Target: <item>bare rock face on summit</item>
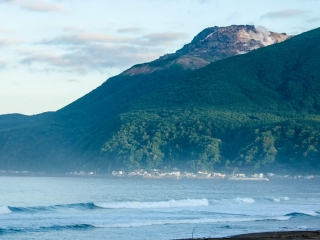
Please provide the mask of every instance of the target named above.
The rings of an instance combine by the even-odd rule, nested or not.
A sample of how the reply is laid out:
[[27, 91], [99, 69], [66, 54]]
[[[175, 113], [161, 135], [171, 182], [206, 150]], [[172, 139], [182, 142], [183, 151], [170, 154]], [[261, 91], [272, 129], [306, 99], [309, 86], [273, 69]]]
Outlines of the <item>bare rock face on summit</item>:
[[194, 38], [191, 43], [186, 45], [181, 49], [176, 52], [176, 54], [189, 56], [198, 57], [210, 62], [224, 59], [235, 55], [247, 53], [255, 49], [284, 41], [290, 37], [284, 33], [278, 33], [270, 32], [263, 28], [250, 25], [233, 25], [228, 27], [213, 27], [205, 29]]
[[152, 62], [135, 66], [124, 72], [124, 75], [146, 74], [175, 66], [179, 66], [187, 70], [193, 70], [201, 68], [212, 62], [241, 54], [244, 54], [256, 49], [284, 41], [293, 36], [282, 33], [271, 32], [261, 27], [256, 27], [252, 25], [234, 25], [226, 27], [213, 27], [207, 28], [202, 31], [189, 43], [175, 53], [163, 56]]

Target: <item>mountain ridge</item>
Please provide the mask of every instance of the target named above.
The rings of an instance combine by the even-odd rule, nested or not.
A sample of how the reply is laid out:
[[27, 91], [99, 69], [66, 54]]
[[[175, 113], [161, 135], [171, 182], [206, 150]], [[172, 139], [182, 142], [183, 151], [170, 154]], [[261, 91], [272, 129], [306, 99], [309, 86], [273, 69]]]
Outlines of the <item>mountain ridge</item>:
[[[122, 115], [122, 123], [118, 125], [118, 129], [112, 135], [106, 136], [107, 141], [101, 151], [108, 157], [123, 162], [119, 165], [156, 167], [162, 164], [183, 167], [182, 162], [186, 162], [190, 165], [196, 165], [193, 170], [203, 170], [215, 168], [222, 169], [253, 168], [276, 171], [315, 171], [319, 170], [319, 95], [317, 91], [320, 81], [320, 73], [318, 69], [320, 48], [318, 42], [320, 35], [320, 28], [290, 39], [281, 45], [275, 45], [252, 52], [245, 56], [238, 56], [217, 62], [191, 73], [186, 77], [149, 95], [144, 99], [139, 99], [137, 105]], [[206, 128], [209, 134], [200, 133], [191, 126]], [[246, 104], [246, 97], [252, 98]], [[177, 138], [172, 136], [181, 134]], [[194, 136], [194, 141], [189, 137]], [[111, 165], [115, 164], [114, 160]]]
[[[193, 170], [206, 170], [219, 169], [227, 172], [238, 168], [271, 170], [279, 167], [297, 170], [298, 163], [301, 159], [305, 162], [300, 169], [308, 169], [309, 164], [315, 169], [320, 168], [317, 161], [319, 124], [317, 94], [313, 89], [317, 86], [320, 74], [317, 70], [319, 47], [313, 38], [319, 39], [319, 29], [288, 39], [286, 42], [262, 48], [248, 54], [235, 56], [207, 64], [198, 70], [191, 67], [183, 68], [192, 60], [186, 55], [170, 54], [152, 62], [134, 66], [121, 74], [106, 81], [103, 85], [87, 95], [35, 124], [14, 130], [0, 131], [0, 168], [35, 168], [53, 171], [80, 170], [91, 170], [97, 167], [104, 171], [108, 169], [122, 169], [170, 167], [176, 166]], [[284, 139], [293, 144], [299, 143], [302, 147], [297, 149], [297, 157], [289, 154]], [[306, 143], [299, 140], [308, 137], [298, 129], [304, 128], [313, 139]], [[145, 66], [161, 67], [155, 71], [138, 71]], [[284, 160], [277, 157], [286, 155], [291, 156]], [[240, 25], [251, 30], [253, 26]], [[199, 41], [209, 36], [204, 34]], [[181, 58], [182, 63], [174, 64]], [[277, 97], [281, 92], [283, 99]], [[290, 135], [287, 130], [295, 133]]]

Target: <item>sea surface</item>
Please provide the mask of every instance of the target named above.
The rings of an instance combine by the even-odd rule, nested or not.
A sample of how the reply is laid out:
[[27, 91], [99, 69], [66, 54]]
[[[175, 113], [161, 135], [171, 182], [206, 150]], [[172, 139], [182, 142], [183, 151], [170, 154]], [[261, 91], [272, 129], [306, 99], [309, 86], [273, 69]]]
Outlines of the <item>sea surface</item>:
[[170, 179], [103, 178], [51, 177], [0, 177], [0, 239], [91, 239], [141, 240], [146, 239], [162, 240], [189, 238], [212, 237], [223, 237], [251, 232], [272, 231], [309, 230], [320, 229], [320, 180], [272, 180], [268, 182], [262, 181], [242, 181], [186, 179], [178, 180]]

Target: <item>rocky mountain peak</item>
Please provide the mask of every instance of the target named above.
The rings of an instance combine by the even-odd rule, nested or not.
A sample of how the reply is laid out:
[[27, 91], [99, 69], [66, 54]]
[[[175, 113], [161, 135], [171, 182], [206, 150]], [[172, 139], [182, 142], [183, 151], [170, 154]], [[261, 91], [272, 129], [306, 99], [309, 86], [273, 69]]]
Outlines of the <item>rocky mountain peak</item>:
[[271, 32], [264, 28], [251, 25], [234, 25], [226, 27], [213, 27], [207, 28], [202, 31], [188, 44], [175, 53], [179, 55], [190, 55], [195, 57], [199, 57], [210, 62], [219, 60], [236, 55], [246, 53], [258, 48], [281, 42], [291, 37], [284, 33], [277, 33]]
[[255, 49], [284, 41], [293, 36], [282, 33], [271, 32], [262, 27], [256, 27], [252, 25], [233, 25], [226, 27], [214, 27], [206, 28], [194, 37], [191, 43], [185, 45], [184, 47], [172, 54], [167, 54], [152, 62], [138, 65], [131, 68], [123, 73], [125, 75], [147, 74], [174, 66], [179, 66], [188, 70], [194, 70], [205, 66], [212, 62], [241, 54], [247, 53]]

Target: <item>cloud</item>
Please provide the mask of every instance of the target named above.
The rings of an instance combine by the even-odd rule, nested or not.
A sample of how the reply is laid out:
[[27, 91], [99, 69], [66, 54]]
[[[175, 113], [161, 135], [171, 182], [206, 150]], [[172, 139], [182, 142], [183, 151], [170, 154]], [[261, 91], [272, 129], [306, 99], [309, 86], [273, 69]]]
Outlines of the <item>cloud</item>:
[[132, 28], [119, 28], [117, 31], [117, 32], [122, 33], [137, 33], [141, 32], [142, 29], [140, 28], [134, 27], [130, 27]]
[[80, 81], [76, 79], [67, 79], [67, 82], [74, 83], [79, 83]]
[[65, 11], [65, 8], [62, 6], [58, 4], [44, 3], [46, 2], [38, 1], [34, 1], [30, 2], [24, 2], [20, 3], [22, 8], [33, 11], [40, 12], [60, 12]]
[[17, 44], [23, 43], [25, 41], [21, 39], [0, 39], [0, 47], [12, 45]]
[[130, 38], [126, 38], [105, 34], [90, 33], [84, 32], [80, 32], [82, 33], [71, 34], [57, 37], [57, 38], [43, 40], [39, 43], [44, 44], [65, 45], [75, 45], [91, 43], [120, 43], [127, 42], [131, 40]]
[[154, 33], [138, 37], [125, 37], [101, 33], [94, 33], [75, 28], [64, 29], [65, 34], [49, 39], [45, 39], [32, 46], [42, 45], [49, 49], [49, 51], [36, 52], [28, 51], [21, 54], [22, 57], [20, 63], [35, 69], [49, 71], [74, 72], [80, 74], [96, 71], [105, 71], [111, 68], [124, 69], [138, 63], [150, 61], [155, 59], [164, 54], [167, 46], [175, 44], [175, 42], [185, 38], [187, 36], [182, 33], [167, 32], [163, 33]]
[[7, 28], [1, 28], [0, 26], [0, 32], [7, 32], [5, 33], [9, 32], [12, 32], [12, 30]]
[[37, 0], [33, 1], [23, 0], [0, 0], [0, 2], [11, 3], [18, 5], [22, 8], [30, 11], [41, 12], [61, 12], [65, 11], [65, 9], [62, 5], [53, 3], [48, 3], [43, 1]]
[[60, 54], [37, 52], [29, 52], [25, 53], [23, 58], [20, 62], [21, 64], [31, 66], [37, 69], [48, 71], [72, 72], [80, 74], [83, 74], [94, 71], [103, 71], [109, 68], [117, 68], [124, 69], [134, 64], [152, 60], [159, 56], [161, 49], [136, 47], [132, 46], [116, 46], [112, 44], [106, 45], [89, 44], [82, 47], [71, 52]]
[[0, 60], [0, 69], [4, 67], [5, 67], [8, 62], [8, 61], [1, 59]]
[[285, 9], [285, 10], [269, 12], [262, 16], [260, 17], [263, 18], [272, 18], [276, 19], [281, 18], [286, 18], [297, 17], [303, 15], [309, 11], [297, 9]]
[[92, 33], [77, 29], [72, 28], [64, 30], [71, 33], [49, 39], [45, 39], [39, 42], [40, 44], [55, 45], [71, 45], [76, 46], [74, 45], [93, 44], [100, 44], [111, 43], [119, 45], [135, 45], [144, 46], [149, 45], [160, 46], [169, 45], [179, 40], [185, 39], [187, 35], [183, 33], [171, 32], [160, 33], [156, 33], [145, 35], [141, 37], [136, 38], [128, 37], [121, 37], [113, 35], [97, 33]]
[[162, 44], [166, 45], [179, 40], [185, 39], [187, 36], [187, 35], [183, 33], [173, 32], [166, 32], [164, 33], [155, 33], [143, 36], [143, 39], [146, 40], [151, 43], [158, 44]]
[[308, 22], [319, 22], [320, 21], [320, 17], [313, 17], [315, 18], [311, 18], [306, 21]]

